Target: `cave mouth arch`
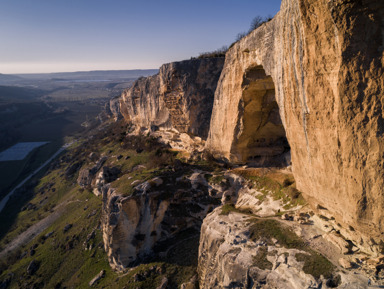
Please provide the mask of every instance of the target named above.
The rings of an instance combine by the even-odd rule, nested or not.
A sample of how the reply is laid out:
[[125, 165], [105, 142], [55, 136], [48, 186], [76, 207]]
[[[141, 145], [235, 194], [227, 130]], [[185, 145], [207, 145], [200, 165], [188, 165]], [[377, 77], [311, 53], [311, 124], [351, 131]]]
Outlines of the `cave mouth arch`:
[[239, 114], [238, 133], [232, 145], [231, 153], [239, 163], [246, 163], [251, 166], [260, 167], [272, 166], [279, 167], [290, 165], [290, 147], [287, 140], [285, 130], [281, 120], [278, 106], [275, 95], [275, 88], [272, 77], [267, 75], [262, 66], [255, 66], [246, 70], [243, 76], [242, 89], [242, 97], [239, 104]]

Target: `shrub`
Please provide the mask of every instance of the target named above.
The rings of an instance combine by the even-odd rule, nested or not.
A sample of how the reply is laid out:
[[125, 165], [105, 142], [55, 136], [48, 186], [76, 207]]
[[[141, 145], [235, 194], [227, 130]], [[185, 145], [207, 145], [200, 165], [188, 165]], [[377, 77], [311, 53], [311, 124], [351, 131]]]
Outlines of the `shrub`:
[[[272, 21], [272, 16], [265, 17], [257, 16], [252, 20], [249, 30], [247, 31], [249, 32], [245, 32], [239, 33], [237, 34], [235, 43], [239, 41], [243, 38], [248, 35], [253, 31], [265, 23], [270, 21], [271, 19]], [[232, 43], [230, 47], [232, 47], [234, 43]]]
[[211, 52], [207, 52], [201, 53], [200, 54], [198, 57], [199, 59], [206, 58], [212, 58], [225, 57], [226, 51], [227, 53], [228, 47], [226, 46], [222, 46], [222, 47], [216, 50]]
[[253, 264], [257, 266], [259, 268], [263, 270], [267, 269], [272, 271], [273, 265], [267, 258], [268, 252], [267, 247], [259, 247], [258, 251], [256, 256], [253, 257]]
[[335, 268], [335, 267], [330, 261], [320, 254], [316, 252], [312, 251], [308, 254], [298, 253], [295, 256], [296, 260], [300, 262], [304, 262], [303, 270], [306, 274], [310, 274], [311, 275], [317, 279], [322, 275], [326, 278], [330, 278], [332, 277], [332, 273]]

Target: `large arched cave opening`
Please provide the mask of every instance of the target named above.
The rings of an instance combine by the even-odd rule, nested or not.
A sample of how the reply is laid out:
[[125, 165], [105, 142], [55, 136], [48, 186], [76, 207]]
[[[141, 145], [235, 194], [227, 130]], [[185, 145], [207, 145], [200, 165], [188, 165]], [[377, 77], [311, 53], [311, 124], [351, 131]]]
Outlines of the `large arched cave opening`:
[[242, 97], [239, 104], [240, 114], [240, 123], [237, 137], [233, 144], [231, 153], [238, 161], [255, 167], [274, 166], [285, 166], [290, 164], [290, 148], [286, 137], [286, 133], [282, 123], [275, 95], [275, 87], [271, 76], [266, 75], [265, 71], [262, 66], [255, 66], [245, 71], [242, 84]]

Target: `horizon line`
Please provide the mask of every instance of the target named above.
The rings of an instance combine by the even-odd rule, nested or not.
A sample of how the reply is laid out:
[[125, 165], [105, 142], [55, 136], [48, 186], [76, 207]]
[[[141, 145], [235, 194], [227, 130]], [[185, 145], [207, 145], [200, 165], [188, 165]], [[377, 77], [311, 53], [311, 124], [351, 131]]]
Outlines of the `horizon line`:
[[65, 73], [69, 73], [88, 72], [96, 72], [115, 71], [135, 71], [154, 70], [159, 70], [159, 68], [138, 68], [136, 69], [106, 69], [86, 70], [66, 71], [62, 71], [42, 72], [26, 72], [10, 73], [6, 73], [0, 72], [0, 75], [19, 75], [24, 74], [22, 75], [29, 74], [46, 74]]

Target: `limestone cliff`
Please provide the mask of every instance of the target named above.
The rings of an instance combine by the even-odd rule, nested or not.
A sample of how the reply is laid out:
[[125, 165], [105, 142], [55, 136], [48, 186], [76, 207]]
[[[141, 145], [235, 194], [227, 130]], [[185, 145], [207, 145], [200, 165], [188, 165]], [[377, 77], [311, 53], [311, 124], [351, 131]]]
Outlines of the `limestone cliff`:
[[114, 117], [115, 121], [117, 121], [121, 119], [122, 117], [120, 110], [120, 98], [118, 97], [114, 97], [107, 103], [106, 108], [109, 113]]
[[203, 59], [193, 59], [185, 61], [166, 64], [160, 68], [159, 74], [145, 78], [141, 78], [136, 81], [131, 88], [125, 91], [122, 95], [121, 104], [121, 112], [125, 119], [140, 127], [149, 127], [154, 126], [166, 128], [174, 128], [181, 132], [191, 133], [206, 138], [208, 133], [213, 103], [214, 94], [224, 61], [224, 58], [207, 58]]
[[[285, 136], [289, 143], [293, 170], [298, 187], [312, 203], [327, 208], [343, 226], [362, 233], [363, 237], [357, 242], [372, 245], [379, 244], [384, 230], [383, 206], [384, 168], [384, 100], [383, 96], [384, 80], [384, 1], [358, 1], [336, 0], [331, 1], [309, 0], [283, 0], [280, 11], [273, 20], [264, 24], [232, 47], [228, 52], [216, 92], [207, 147], [211, 151], [232, 161], [258, 161], [282, 156], [286, 150]], [[355, 239], [361, 238], [355, 234]]]
[[207, 213], [219, 204], [221, 195], [210, 196], [208, 192], [208, 185], [202, 173], [195, 172], [189, 178], [185, 176], [179, 177], [171, 176], [153, 179], [137, 185], [132, 195], [124, 196], [122, 191], [111, 188], [103, 193], [102, 225], [104, 245], [110, 264], [113, 269], [121, 271], [128, 267], [136, 265], [143, 261], [157, 257], [164, 257], [177, 241], [178, 235], [183, 234], [190, 237], [199, 234], [201, 224]]

